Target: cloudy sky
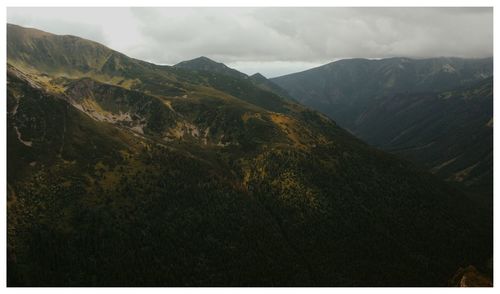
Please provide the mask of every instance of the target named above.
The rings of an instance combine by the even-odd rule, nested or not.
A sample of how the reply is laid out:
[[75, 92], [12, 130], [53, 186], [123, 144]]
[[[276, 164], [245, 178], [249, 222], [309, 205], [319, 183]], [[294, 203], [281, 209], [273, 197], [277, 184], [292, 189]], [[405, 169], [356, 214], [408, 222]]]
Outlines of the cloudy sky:
[[260, 72], [268, 77], [272, 77], [302, 70], [340, 59], [353, 57], [376, 58], [400, 56], [420, 58], [445, 56], [468, 57], [485, 57], [493, 55], [493, 8], [487, 8], [7, 8], [7, 22], [35, 28], [58, 34], [71, 34], [97, 41], [132, 57], [160, 64], [173, 64], [200, 56], [206, 56], [249, 74]]

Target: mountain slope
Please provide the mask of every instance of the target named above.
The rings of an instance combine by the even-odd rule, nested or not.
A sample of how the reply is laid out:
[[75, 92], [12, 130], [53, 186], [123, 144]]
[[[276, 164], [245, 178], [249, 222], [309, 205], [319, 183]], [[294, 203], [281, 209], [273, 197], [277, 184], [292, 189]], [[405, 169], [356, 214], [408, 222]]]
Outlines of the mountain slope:
[[249, 77], [254, 82], [254, 84], [263, 89], [274, 93], [280, 96], [288, 99], [292, 99], [292, 98], [288, 92], [276, 84], [259, 73], [257, 73]]
[[[463, 194], [409, 163], [373, 149], [338, 127], [325, 116], [266, 91], [241, 78], [152, 65], [124, 57], [120, 63], [132, 65], [117, 76], [96, 74], [103, 68], [93, 67], [83, 71], [72, 62], [54, 72], [52, 60], [30, 64], [29, 59], [20, 56], [42, 56], [51, 40], [65, 37], [48, 35], [42, 46], [23, 47], [23, 53], [9, 54], [8, 79], [8, 286], [289, 286], [441, 285], [446, 285], [458, 268], [481, 263], [492, 256], [491, 220]], [[38, 38], [38, 31], [23, 29], [23, 39]], [[16, 42], [17, 28], [8, 30], [8, 42]], [[171, 83], [180, 93], [166, 92], [162, 86]], [[56, 55], [79, 54], [64, 49]], [[9, 44], [9, 48], [20, 48], [19, 44]], [[137, 80], [133, 87], [126, 81]]]
[[434, 173], [438, 174], [449, 181], [462, 183], [467, 189], [491, 196], [493, 192], [493, 79], [487, 79], [469, 88], [439, 93], [405, 94], [398, 94], [388, 98], [374, 106], [362, 116], [356, 129], [357, 134], [371, 144], [413, 160], [422, 164]]
[[392, 58], [380, 60], [369, 60], [357, 59], [337, 61], [314, 69], [273, 79], [279, 85], [288, 90], [290, 94], [306, 105], [321, 111], [362, 139], [375, 146], [401, 155], [440, 175], [444, 179], [465, 184], [472, 192], [481, 194], [491, 199], [493, 183], [492, 178], [493, 167], [491, 158], [493, 150], [492, 145], [492, 58], [480, 59], [441, 58], [418, 60], [403, 58]]
[[437, 92], [451, 90], [461, 86], [469, 86], [493, 74], [492, 58], [478, 59], [441, 58], [419, 60], [406, 58], [392, 58], [378, 60], [356, 59], [347, 59], [334, 62], [312, 69], [271, 79], [304, 104], [313, 106], [317, 108], [324, 107], [326, 112], [337, 120], [340, 125], [350, 129], [354, 126], [357, 119], [370, 105], [373, 101], [392, 94], [410, 92]]

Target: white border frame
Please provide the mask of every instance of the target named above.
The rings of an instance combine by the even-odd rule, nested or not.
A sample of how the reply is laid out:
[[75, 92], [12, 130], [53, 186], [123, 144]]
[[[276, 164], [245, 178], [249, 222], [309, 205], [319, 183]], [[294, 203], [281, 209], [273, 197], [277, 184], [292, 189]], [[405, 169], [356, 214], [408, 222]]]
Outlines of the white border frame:
[[[1, 49], [2, 67], [0, 74], [3, 81], [6, 81], [6, 23], [7, 7], [112, 7], [187, 7], [191, 6], [210, 7], [282, 7], [290, 6], [297, 7], [438, 7], [494, 7], [494, 56], [497, 52], [497, 42], [498, 22], [495, 18], [495, 0], [456, 0], [409, 0], [404, 2], [392, 0], [371, 1], [365, 0], [329, 0], [311, 0], [307, 1], [287, 0], [240, 0], [236, 1], [220, 0], [163, 0], [145, 0], [141, 1], [123, 0], [77, 0], [73, 1], [53, 0], [40, 1], [30, 0], [5, 0], [3, 9], [0, 14], [0, 18], [5, 26], [0, 31], [0, 37], [3, 45]], [[35, 291], [41, 293], [64, 293], [71, 291], [79, 293], [84, 292], [104, 293], [110, 291], [124, 293], [141, 293], [145, 291], [158, 293], [166, 291], [170, 293], [192, 293], [198, 290], [210, 293], [233, 293], [237, 291], [241, 293], [249, 293], [255, 291], [286, 293], [295, 293], [309, 291], [328, 293], [332, 291], [338, 291], [350, 293], [361, 291], [368, 291], [378, 293], [398, 293], [402, 290], [415, 293], [425, 292], [439, 293], [462, 290], [454, 288], [236, 288], [100, 288], [7, 288], [8, 292], [25, 293], [31, 293]], [[6, 179], [7, 174], [6, 155], [6, 82], [0, 82], [0, 90], [2, 101], [0, 111], [0, 162], [2, 166], [0, 170], [0, 191], [7, 192]], [[0, 225], [1, 229], [0, 242], [0, 287], [6, 287], [6, 194], [0, 193], [0, 195], [5, 195], [0, 207]], [[499, 252], [497, 238], [498, 218], [494, 216], [494, 253]], [[494, 285], [500, 283], [500, 278], [497, 258], [494, 258]], [[494, 171], [494, 198], [499, 197], [497, 186], [500, 182], [500, 174]], [[494, 150], [498, 152], [498, 133], [494, 126]], [[494, 57], [494, 91], [497, 84], [497, 62]], [[468, 289], [463, 291], [481, 291], [492, 292], [494, 288]], [[494, 212], [497, 213], [499, 201], [494, 201]], [[494, 168], [498, 167], [498, 158], [494, 155]], [[498, 113], [498, 103], [494, 103], [494, 113]]]

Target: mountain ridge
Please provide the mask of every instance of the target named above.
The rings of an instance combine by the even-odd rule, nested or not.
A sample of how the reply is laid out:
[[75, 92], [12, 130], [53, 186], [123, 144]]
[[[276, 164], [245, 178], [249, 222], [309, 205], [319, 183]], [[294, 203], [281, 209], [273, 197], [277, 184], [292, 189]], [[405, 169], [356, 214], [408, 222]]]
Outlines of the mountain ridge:
[[[463, 99], [447, 100], [462, 95], [478, 95], [472, 93], [478, 84], [491, 78], [493, 74], [493, 58], [464, 59], [460, 58], [437, 58], [425, 59], [391, 58], [378, 60], [357, 59], [341, 60], [306, 71], [272, 79], [300, 102], [324, 113], [355, 135], [376, 147], [393, 152], [413, 161], [452, 182], [461, 183], [474, 194], [480, 193], [482, 198], [492, 199], [493, 180], [491, 175], [493, 166], [488, 154], [492, 152], [492, 130], [486, 135], [482, 126], [487, 124], [492, 120], [493, 83], [486, 84], [487, 91], [480, 92], [485, 96], [468, 102]], [[479, 151], [486, 154], [485, 158], [471, 163], [468, 159], [477, 157], [474, 149], [467, 149], [472, 138]], [[449, 158], [450, 152], [463, 158], [439, 172], [439, 167], [447, 165], [453, 158]], [[461, 154], [457, 152], [457, 146], [464, 146]], [[469, 167], [474, 170], [472, 173], [466, 172]], [[400, 152], [398, 150], [407, 148], [408, 150]], [[413, 146], [414, 151], [409, 150]]]

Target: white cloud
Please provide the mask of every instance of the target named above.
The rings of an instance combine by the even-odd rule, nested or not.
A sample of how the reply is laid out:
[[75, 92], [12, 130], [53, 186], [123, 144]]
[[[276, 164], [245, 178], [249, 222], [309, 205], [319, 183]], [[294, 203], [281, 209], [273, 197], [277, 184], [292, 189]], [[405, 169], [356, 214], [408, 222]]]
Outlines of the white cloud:
[[493, 12], [491, 8], [8, 8], [7, 17], [9, 22], [25, 26], [29, 26], [59, 34], [72, 34], [97, 41], [133, 57], [161, 64], [171, 64], [203, 55], [228, 64], [245, 72], [258, 71], [268, 76], [283, 74], [290, 70], [303, 70], [306, 66], [320, 64], [347, 57], [358, 57], [377, 58], [400, 56], [421, 58], [443, 56], [472, 57], [493, 56]]

